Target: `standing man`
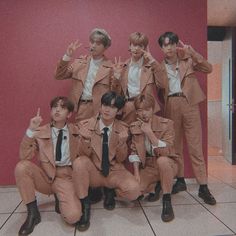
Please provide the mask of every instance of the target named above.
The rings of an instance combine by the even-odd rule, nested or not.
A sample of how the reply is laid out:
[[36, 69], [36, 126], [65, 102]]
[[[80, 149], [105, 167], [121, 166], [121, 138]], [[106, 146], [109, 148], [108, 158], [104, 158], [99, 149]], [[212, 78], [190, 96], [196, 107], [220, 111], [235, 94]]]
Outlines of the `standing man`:
[[206, 167], [202, 149], [202, 131], [199, 107], [199, 103], [205, 99], [205, 96], [199, 85], [195, 72], [211, 73], [213, 67], [198, 53], [189, 45], [185, 45], [178, 37], [178, 35], [172, 32], [167, 32], [159, 37], [158, 42], [164, 54], [165, 59], [162, 64], [157, 66], [155, 70], [157, 85], [164, 90], [165, 102], [165, 116], [174, 121], [175, 137], [175, 150], [181, 157], [179, 165], [179, 170], [176, 183], [173, 187], [172, 193], [174, 194], [187, 189], [184, 177], [183, 143], [183, 136], [185, 135], [188, 147], [189, 155], [192, 165], [193, 171], [197, 181], [200, 186], [198, 196], [203, 199], [205, 203], [212, 205], [216, 205], [216, 201], [208, 189]]
[[[134, 166], [134, 174], [136, 178], [140, 183], [140, 187], [142, 194], [148, 193], [152, 192], [153, 184], [160, 180], [163, 193], [163, 200], [162, 198], [163, 205], [161, 217], [164, 222], [168, 222], [174, 219], [174, 214], [171, 202], [171, 193], [173, 182], [173, 180], [177, 173], [177, 160], [178, 156], [175, 154], [174, 147], [174, 130], [173, 121], [154, 115], [153, 111], [154, 111], [155, 102], [153, 97], [148, 95], [142, 95], [135, 99], [134, 103], [138, 119], [130, 125], [130, 130], [132, 137], [132, 142], [131, 147], [132, 151], [129, 157], [130, 162], [132, 162]], [[156, 191], [159, 191], [156, 186]]]
[[110, 47], [111, 43], [111, 39], [108, 33], [103, 29], [94, 28], [91, 32], [89, 38], [90, 43], [89, 48], [90, 55], [86, 56], [81, 56], [77, 59], [75, 59], [71, 64], [71, 61], [77, 49], [80, 48], [82, 44], [77, 41], [69, 45], [65, 54], [58, 64], [56, 70], [55, 78], [59, 80], [68, 79], [72, 79], [72, 86], [70, 94], [70, 97], [73, 102], [75, 107], [76, 117], [75, 116], [76, 122], [78, 122], [84, 119], [88, 119], [97, 114], [100, 107], [100, 101], [102, 94], [103, 94], [111, 89], [112, 67], [112, 62], [106, 58], [104, 54], [106, 50]]
[[134, 200], [138, 198], [140, 194], [139, 184], [135, 178], [124, 166], [123, 162], [127, 157], [127, 144], [128, 130], [127, 126], [124, 122], [120, 121], [115, 118], [119, 110], [124, 106], [125, 102], [124, 98], [118, 95], [114, 92], [108, 92], [102, 96], [101, 101], [100, 116], [95, 116], [90, 119], [79, 122], [81, 137], [79, 147], [80, 156], [73, 162], [73, 170], [75, 171], [73, 177], [77, 191], [76, 192], [82, 203], [82, 216], [78, 228], [81, 232], [89, 228], [90, 222], [90, 205], [88, 195], [89, 186], [96, 187], [103, 186], [105, 195], [104, 204], [104, 209], [111, 210], [115, 208], [115, 201], [114, 197], [117, 196], [130, 200]]
[[[123, 110], [123, 115], [122, 120], [128, 124], [136, 120], [136, 112], [134, 106], [134, 101], [137, 96], [141, 94], [148, 94], [154, 97], [156, 96], [156, 88], [153, 71], [153, 68], [156, 63], [155, 59], [153, 58], [148, 49], [148, 44], [149, 40], [145, 34], [138, 32], [133, 32], [129, 37], [129, 50], [131, 54], [131, 58], [129, 59], [123, 64], [120, 61], [120, 57], [118, 61], [115, 61], [114, 70], [114, 75], [115, 79], [113, 80], [112, 89], [126, 98], [126, 102], [125, 106]], [[155, 104], [154, 113], [159, 112], [160, 108], [155, 98]]]
[[[74, 107], [73, 103], [65, 97], [56, 97], [50, 102], [52, 123], [41, 126], [42, 118], [40, 115], [40, 110], [38, 110], [37, 115], [30, 120], [29, 126], [23, 139], [20, 146], [20, 160], [16, 166], [15, 173], [16, 183], [23, 201], [26, 205], [28, 214], [26, 220], [20, 229], [19, 234], [20, 236], [29, 234], [33, 232], [34, 228], [41, 220], [40, 214], [37, 205], [35, 194], [36, 191], [49, 195], [54, 193], [57, 197], [58, 201], [56, 207], [56, 211], [61, 214], [65, 221], [70, 224], [75, 224], [80, 220], [81, 214], [81, 204], [79, 199], [77, 198], [72, 180], [72, 161], [78, 157], [78, 127], [67, 123], [67, 119], [71, 117]], [[38, 155], [40, 166], [37, 165], [30, 161], [35, 155]]]

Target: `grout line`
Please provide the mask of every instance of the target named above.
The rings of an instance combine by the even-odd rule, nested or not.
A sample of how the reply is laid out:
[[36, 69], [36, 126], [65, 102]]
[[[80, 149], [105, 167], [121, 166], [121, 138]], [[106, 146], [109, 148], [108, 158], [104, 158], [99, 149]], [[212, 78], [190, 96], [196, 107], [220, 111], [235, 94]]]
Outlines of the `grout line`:
[[209, 210], [204, 204], [199, 201], [199, 199], [198, 199], [191, 194], [190, 192], [186, 191], [186, 192], [194, 198], [200, 205], [201, 206], [204, 208], [213, 216], [219, 221], [227, 228], [233, 233], [236, 234], [236, 232], [233, 230], [228, 226], [220, 219]]
[[0, 231], [6, 223], [15, 212], [16, 210], [22, 202], [21, 200], [20, 202], [13, 211], [10, 215], [5, 221], [0, 228]]
[[148, 218], [139, 200], [138, 199], [139, 206], [140, 206], [147, 221], [154, 235], [155, 236], [157, 236]]

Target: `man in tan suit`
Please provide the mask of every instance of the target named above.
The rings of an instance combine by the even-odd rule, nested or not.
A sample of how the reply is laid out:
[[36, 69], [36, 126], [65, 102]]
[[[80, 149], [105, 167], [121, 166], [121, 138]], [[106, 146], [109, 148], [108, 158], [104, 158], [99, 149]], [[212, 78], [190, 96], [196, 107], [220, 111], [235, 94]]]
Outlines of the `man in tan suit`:
[[174, 145], [174, 128], [173, 121], [154, 115], [155, 102], [153, 97], [148, 95], [142, 95], [137, 97], [134, 103], [137, 114], [137, 121], [130, 124], [130, 130], [132, 137], [132, 142], [131, 147], [132, 151], [129, 157], [130, 162], [132, 162], [134, 166], [134, 175], [139, 182], [142, 194], [151, 193], [153, 184], [160, 180], [163, 193], [163, 205], [161, 217], [164, 222], [168, 222], [174, 219], [174, 214], [171, 202], [171, 193], [173, 180], [177, 173], [177, 160], [178, 156], [175, 154]]
[[75, 107], [76, 117], [75, 116], [76, 122], [81, 120], [90, 118], [98, 113], [100, 106], [100, 101], [102, 94], [103, 94], [111, 89], [112, 67], [112, 62], [104, 56], [105, 51], [110, 47], [111, 43], [111, 39], [107, 32], [103, 29], [98, 29], [96, 28], [91, 31], [89, 38], [90, 42], [89, 48], [90, 54], [89, 56], [81, 56], [77, 59], [76, 59], [71, 63], [72, 58], [78, 48], [80, 48], [82, 44], [77, 41], [69, 45], [67, 49], [66, 53], [57, 65], [55, 77], [57, 80], [72, 79], [72, 86], [69, 98], [73, 101]]
[[[76, 195], [72, 179], [72, 161], [78, 157], [78, 127], [67, 123], [67, 120], [72, 114], [74, 107], [73, 103], [65, 97], [56, 97], [50, 102], [52, 123], [41, 126], [42, 118], [40, 115], [40, 110], [38, 110], [37, 115], [30, 120], [29, 128], [28, 128], [20, 146], [20, 161], [16, 164], [15, 173], [16, 183], [23, 201], [26, 205], [28, 214], [26, 220], [19, 230], [19, 235], [27, 235], [33, 232], [34, 228], [41, 220], [40, 214], [38, 210], [35, 192], [36, 191], [49, 195], [55, 193], [59, 202], [59, 206], [55, 206], [58, 213], [60, 212], [65, 221], [70, 224], [75, 224], [80, 220], [81, 214], [81, 204], [79, 199]], [[36, 154], [39, 160], [40, 166], [37, 165], [30, 161]]]
[[[211, 73], [213, 67], [198, 53], [190, 46], [183, 43], [174, 32], [167, 32], [160, 36], [158, 41], [165, 57], [164, 61], [156, 67], [155, 71], [157, 84], [160, 88], [164, 89], [165, 103], [165, 116], [173, 120], [174, 121], [175, 135], [175, 150], [181, 157], [179, 165], [179, 170], [176, 183], [173, 187], [172, 193], [187, 190], [184, 178], [183, 142], [183, 135], [185, 135], [187, 141], [189, 154], [195, 177], [200, 186], [198, 196], [202, 198], [204, 202], [211, 205], [215, 205], [216, 201], [210, 192], [207, 185], [207, 177], [206, 168], [202, 148], [202, 131], [199, 107], [199, 103], [205, 99], [205, 96], [199, 85], [195, 72]], [[181, 47], [178, 47], [178, 42]]]
[[[134, 100], [138, 95], [143, 94], [148, 94], [154, 97], [156, 96], [156, 87], [153, 72], [153, 68], [155, 61], [148, 49], [148, 40], [147, 36], [139, 32], [135, 32], [130, 35], [129, 40], [129, 50], [131, 54], [131, 58], [126, 61], [127, 62], [121, 64], [120, 57], [118, 61], [115, 61], [114, 70], [114, 79], [112, 85], [112, 90], [113, 90], [126, 97], [126, 101], [127, 101], [123, 110], [123, 115], [122, 120], [128, 124], [136, 120], [136, 114], [134, 106]], [[155, 108], [154, 112], [159, 112], [160, 108], [156, 100], [155, 101]]]
[[118, 95], [114, 92], [109, 92], [102, 95], [101, 102], [100, 116], [96, 116], [90, 119], [79, 122], [81, 136], [79, 146], [80, 155], [73, 163], [73, 170], [75, 170], [73, 177], [77, 191], [76, 192], [82, 203], [82, 212], [83, 214], [80, 221], [80, 228], [85, 230], [89, 227], [90, 215], [90, 208], [88, 196], [88, 190], [89, 186], [95, 187], [104, 186], [104, 192], [105, 196], [104, 203], [104, 209], [111, 210], [115, 208], [115, 196], [125, 198], [129, 200], [136, 200], [140, 194], [139, 184], [133, 175], [124, 167], [123, 162], [127, 157], [127, 147], [126, 142], [128, 135], [128, 129], [125, 123], [116, 119], [115, 118], [119, 110], [123, 107], [125, 102], [124, 98]]

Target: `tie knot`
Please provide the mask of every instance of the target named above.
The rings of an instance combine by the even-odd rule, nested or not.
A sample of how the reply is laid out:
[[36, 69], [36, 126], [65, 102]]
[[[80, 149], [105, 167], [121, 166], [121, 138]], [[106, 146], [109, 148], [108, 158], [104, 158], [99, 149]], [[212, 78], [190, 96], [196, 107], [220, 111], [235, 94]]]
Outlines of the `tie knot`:
[[59, 134], [63, 133], [63, 129], [60, 129], [59, 132]]
[[108, 127], [104, 127], [103, 129], [104, 133], [107, 133], [109, 129]]

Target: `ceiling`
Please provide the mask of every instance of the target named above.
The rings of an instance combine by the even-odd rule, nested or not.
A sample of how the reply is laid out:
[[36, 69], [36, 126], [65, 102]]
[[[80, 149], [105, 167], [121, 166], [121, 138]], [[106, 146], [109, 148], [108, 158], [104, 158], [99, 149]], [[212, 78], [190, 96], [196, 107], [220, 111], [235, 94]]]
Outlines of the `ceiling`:
[[208, 26], [236, 26], [236, 0], [207, 0], [208, 2], [208, 9], [207, 14]]

